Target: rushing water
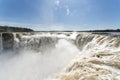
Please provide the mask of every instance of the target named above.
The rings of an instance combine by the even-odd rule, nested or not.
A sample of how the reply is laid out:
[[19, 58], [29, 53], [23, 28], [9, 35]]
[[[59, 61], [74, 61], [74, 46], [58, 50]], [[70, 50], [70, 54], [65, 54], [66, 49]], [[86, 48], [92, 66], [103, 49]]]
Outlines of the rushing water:
[[76, 43], [78, 47], [81, 51], [79, 56], [78, 58], [73, 60], [73, 61], [59, 77], [60, 80], [120, 80], [120, 39], [118, 38], [113, 37], [109, 36], [101, 35], [85, 34], [81, 34], [77, 36]]
[[[63, 35], [58, 35], [60, 36], [52, 35], [54, 36], [46, 34], [46, 36], [42, 35], [42, 36], [39, 35], [23, 36], [23, 38], [19, 44], [20, 44], [19, 47], [21, 49], [16, 49], [16, 43], [15, 45], [15, 49], [17, 50], [7, 51], [2, 50], [4, 51], [0, 54], [0, 80], [42, 80], [50, 78], [53, 76], [54, 76], [59, 73], [59, 72], [63, 70], [63, 69], [71, 60], [72, 59], [76, 56], [79, 51], [71, 40], [67, 38], [64, 38], [67, 36]], [[73, 39], [72, 35], [71, 38], [72, 39]], [[49, 50], [50, 49], [52, 50]]]
[[120, 38], [110, 36], [93, 34], [89, 33], [77, 33], [73, 32], [75, 33], [40, 33], [32, 34], [22, 35], [21, 39], [14, 38], [14, 48], [12, 51], [8, 50], [8, 51], [2, 49], [2, 39], [0, 42], [1, 49], [0, 60], [0, 80], [120, 80]]

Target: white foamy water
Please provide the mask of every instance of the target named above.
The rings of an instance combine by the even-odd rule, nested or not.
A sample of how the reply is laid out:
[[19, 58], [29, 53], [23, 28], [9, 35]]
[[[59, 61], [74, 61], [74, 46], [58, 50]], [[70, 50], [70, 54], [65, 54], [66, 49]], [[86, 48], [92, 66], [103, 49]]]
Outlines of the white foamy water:
[[42, 33], [30, 35], [24, 35], [22, 36], [20, 41], [17, 39], [15, 39], [15, 42], [13, 51], [9, 52], [3, 51], [0, 55], [0, 80], [120, 80], [120, 38], [111, 36], [100, 35], [88, 33], [81, 33], [79, 34], [75, 32], [73, 33], [46, 33]]
[[81, 51], [79, 56], [78, 58], [73, 60], [73, 61], [66, 69], [63, 73], [61, 73], [58, 79], [59, 80], [120, 80], [120, 39], [118, 38], [114, 38], [109, 36], [101, 35], [85, 34], [81, 34], [77, 36], [76, 43], [78, 47]]
[[64, 39], [60, 39], [55, 45], [55, 48], [49, 52], [44, 53], [40, 52], [32, 51], [24, 49], [25, 50], [18, 52], [20, 53], [12, 52], [2, 52], [0, 55], [0, 80], [45, 80], [54, 76], [59, 73], [59, 72], [63, 70], [63, 69], [71, 60], [71, 59], [75, 58], [75, 57], [79, 51], [74, 44], [72, 44], [68, 41]]

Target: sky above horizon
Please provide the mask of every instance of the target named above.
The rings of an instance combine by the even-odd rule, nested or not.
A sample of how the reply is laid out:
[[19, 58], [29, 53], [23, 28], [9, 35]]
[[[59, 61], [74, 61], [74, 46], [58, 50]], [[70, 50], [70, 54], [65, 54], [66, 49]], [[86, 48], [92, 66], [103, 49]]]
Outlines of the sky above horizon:
[[0, 0], [0, 25], [5, 25], [22, 26], [26, 26], [36, 30], [80, 30], [99, 29], [115, 29], [120, 28], [120, 0]]

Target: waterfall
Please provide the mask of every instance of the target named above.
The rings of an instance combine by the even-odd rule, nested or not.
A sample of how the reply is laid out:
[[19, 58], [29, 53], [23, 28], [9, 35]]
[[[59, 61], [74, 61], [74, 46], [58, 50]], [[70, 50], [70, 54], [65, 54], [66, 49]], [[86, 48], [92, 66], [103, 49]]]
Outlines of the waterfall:
[[66, 68], [64, 72], [59, 75], [59, 80], [120, 80], [120, 38], [118, 37], [114, 37], [110, 35], [104, 35], [96, 34], [87, 33], [83, 34], [78, 34], [77, 38], [76, 39], [76, 44], [77, 46], [80, 50], [79, 56], [78, 58], [73, 60], [70, 65]]
[[[76, 34], [66, 33], [60, 33], [62, 34], [54, 33], [18, 33], [14, 33], [13, 46], [13, 50], [10, 46], [10, 49], [9, 50], [5, 49], [4, 48], [2, 54], [0, 54], [0, 69], [1, 67], [0, 74], [0, 80], [38, 80], [45, 80], [49, 78], [49, 77], [53, 77], [55, 76], [63, 70], [63, 68], [78, 54], [74, 54], [74, 53], [78, 53], [79, 51], [75, 45], [75, 36], [72, 36]], [[19, 34], [19, 36], [17, 35], [15, 34]], [[12, 50], [10, 50], [11, 48]]]
[[2, 52], [2, 35], [0, 33], [0, 52]]
[[[25, 33], [12, 33], [13, 37], [9, 38], [11, 40], [5, 40], [6, 36], [3, 35], [4, 33], [0, 36], [0, 41], [1, 51], [2, 49], [0, 56], [0, 69], [1, 67], [0, 74], [0, 80], [119, 80], [120, 78], [120, 39], [118, 34], [117, 36], [110, 34], [99, 34], [76, 32], [43, 32], [27, 33], [23, 32]], [[6, 46], [10, 44], [12, 44], [10, 46]]]

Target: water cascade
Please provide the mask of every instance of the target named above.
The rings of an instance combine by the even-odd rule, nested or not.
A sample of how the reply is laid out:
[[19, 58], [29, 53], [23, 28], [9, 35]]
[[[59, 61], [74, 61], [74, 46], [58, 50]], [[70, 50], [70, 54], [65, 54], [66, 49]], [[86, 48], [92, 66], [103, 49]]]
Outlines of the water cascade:
[[0, 55], [0, 69], [1, 67], [0, 74], [0, 80], [119, 80], [120, 78], [120, 38], [113, 35], [95, 34], [90, 33], [68, 32], [52, 32], [54, 33], [48, 32], [49, 33], [42, 32], [38, 32], [36, 33], [13, 33], [13, 37], [8, 39], [12, 40], [11, 41], [11, 42], [7, 39], [5, 42], [4, 38], [6, 39], [3, 34], [0, 37], [1, 54]]
[[77, 59], [73, 59], [70, 65], [65, 69], [63, 73], [61, 73], [58, 80], [120, 80], [120, 38], [116, 37], [118, 38], [115, 37], [97, 34], [90, 34], [85, 33], [87, 34], [79, 34], [76, 39], [76, 42], [77, 46], [80, 50], [79, 57]]

